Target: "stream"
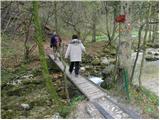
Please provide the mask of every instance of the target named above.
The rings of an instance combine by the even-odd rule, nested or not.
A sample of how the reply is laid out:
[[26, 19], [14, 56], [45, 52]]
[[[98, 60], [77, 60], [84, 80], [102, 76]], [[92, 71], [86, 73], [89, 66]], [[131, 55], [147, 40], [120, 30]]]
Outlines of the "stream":
[[[142, 76], [141, 75], [142, 82], [142, 86], [156, 94], [158, 97], [159, 95], [158, 91], [159, 85], [159, 59], [158, 61], [159, 55], [159, 49], [148, 48], [146, 51], [146, 56], [145, 58], [147, 58], [148, 56], [152, 59], [150, 60], [146, 60], [146, 59], [144, 60], [144, 64]], [[133, 79], [133, 84], [138, 85], [138, 78], [140, 71], [140, 67], [143, 54], [144, 53], [140, 52], [139, 55], [137, 62]], [[91, 81], [99, 86], [100, 86], [103, 81], [104, 81], [101, 76], [99, 77], [93, 75], [88, 77]], [[132, 62], [132, 66], [133, 68], [133, 64], [136, 57], [136, 52], [133, 52], [131, 56]], [[155, 58], [157, 59], [154, 59]]]
[[[158, 89], [159, 91], [158, 87], [159, 89], [159, 60], [151, 61], [147, 61], [145, 58], [144, 63], [144, 64], [142, 76], [142, 86], [149, 90], [153, 92], [158, 96], [159, 96]], [[140, 52], [139, 57], [137, 61], [137, 63], [134, 76], [133, 79], [133, 83], [136, 85], [138, 85], [138, 78], [140, 71], [140, 66], [143, 54], [144, 53]], [[147, 52], [146, 56], [147, 56], [149, 52], [150, 55], [153, 55], [152, 57], [154, 57], [155, 51], [157, 51], [157, 55], [159, 51], [157, 50], [159, 49], [150, 49], [150, 48], [146, 50], [146, 54]], [[136, 55], [136, 52], [135, 52], [133, 53], [132, 54], [132, 65], [133, 67], [133, 63]], [[156, 56], [158, 57], [160, 56]]]

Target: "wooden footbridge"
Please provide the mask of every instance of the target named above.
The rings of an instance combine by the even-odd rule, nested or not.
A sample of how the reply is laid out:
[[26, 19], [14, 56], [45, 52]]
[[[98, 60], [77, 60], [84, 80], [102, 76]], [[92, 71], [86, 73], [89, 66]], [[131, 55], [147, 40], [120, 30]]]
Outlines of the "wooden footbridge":
[[[87, 97], [89, 101], [90, 107], [95, 108], [95, 112], [93, 113], [97, 113], [100, 114], [101, 117], [99, 118], [114, 119], [137, 119], [140, 117], [132, 111], [128, 110], [125, 109], [108, 97], [107, 93], [98, 86], [96, 85], [92, 82], [86, 78], [80, 75], [77, 77], [76, 78], [74, 74], [70, 74], [68, 70], [68, 65], [66, 65], [66, 72], [65, 70], [66, 75], [73, 84]], [[61, 61], [57, 58], [57, 60], [54, 60], [54, 55], [50, 53], [47, 53], [48, 56], [63, 72], [64, 68], [64, 67]], [[95, 116], [94, 118], [96, 118]]]

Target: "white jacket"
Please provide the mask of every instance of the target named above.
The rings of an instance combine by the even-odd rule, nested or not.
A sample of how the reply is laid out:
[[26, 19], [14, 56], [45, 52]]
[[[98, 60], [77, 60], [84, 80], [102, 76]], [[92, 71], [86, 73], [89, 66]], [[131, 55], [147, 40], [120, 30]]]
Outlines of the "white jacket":
[[67, 57], [70, 56], [70, 61], [72, 62], [77, 61], [81, 61], [82, 52], [84, 51], [85, 53], [85, 48], [81, 41], [82, 40], [74, 39], [69, 43], [65, 56], [65, 58], [69, 58]]

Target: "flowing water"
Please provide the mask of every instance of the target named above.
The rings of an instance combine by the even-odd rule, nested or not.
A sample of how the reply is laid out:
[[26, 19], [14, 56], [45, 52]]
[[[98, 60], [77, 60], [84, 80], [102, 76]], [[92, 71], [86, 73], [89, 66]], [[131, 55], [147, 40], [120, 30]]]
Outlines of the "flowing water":
[[[142, 76], [142, 86], [143, 86], [147, 89], [153, 92], [158, 96], [159, 96], [158, 89], [159, 91], [159, 60], [155, 61], [148, 61], [144, 60], [144, 64]], [[136, 67], [134, 76], [133, 81], [133, 83], [138, 85], [138, 78], [140, 71], [140, 67], [143, 54], [144, 53], [140, 53], [139, 56], [139, 58], [138, 58]], [[136, 56], [136, 52], [135, 52], [133, 53], [132, 54], [132, 66], [134, 61], [134, 60]]]

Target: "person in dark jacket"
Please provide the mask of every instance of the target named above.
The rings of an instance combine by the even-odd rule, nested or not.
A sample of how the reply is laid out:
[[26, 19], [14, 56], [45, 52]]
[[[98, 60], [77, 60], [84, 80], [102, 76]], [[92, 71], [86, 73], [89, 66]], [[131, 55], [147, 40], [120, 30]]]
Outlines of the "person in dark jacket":
[[59, 48], [61, 45], [62, 40], [59, 35], [56, 34], [56, 32], [54, 32], [51, 38], [50, 45], [51, 48], [53, 48], [53, 54], [54, 52], [55, 61], [57, 58], [57, 53], [58, 55]]

